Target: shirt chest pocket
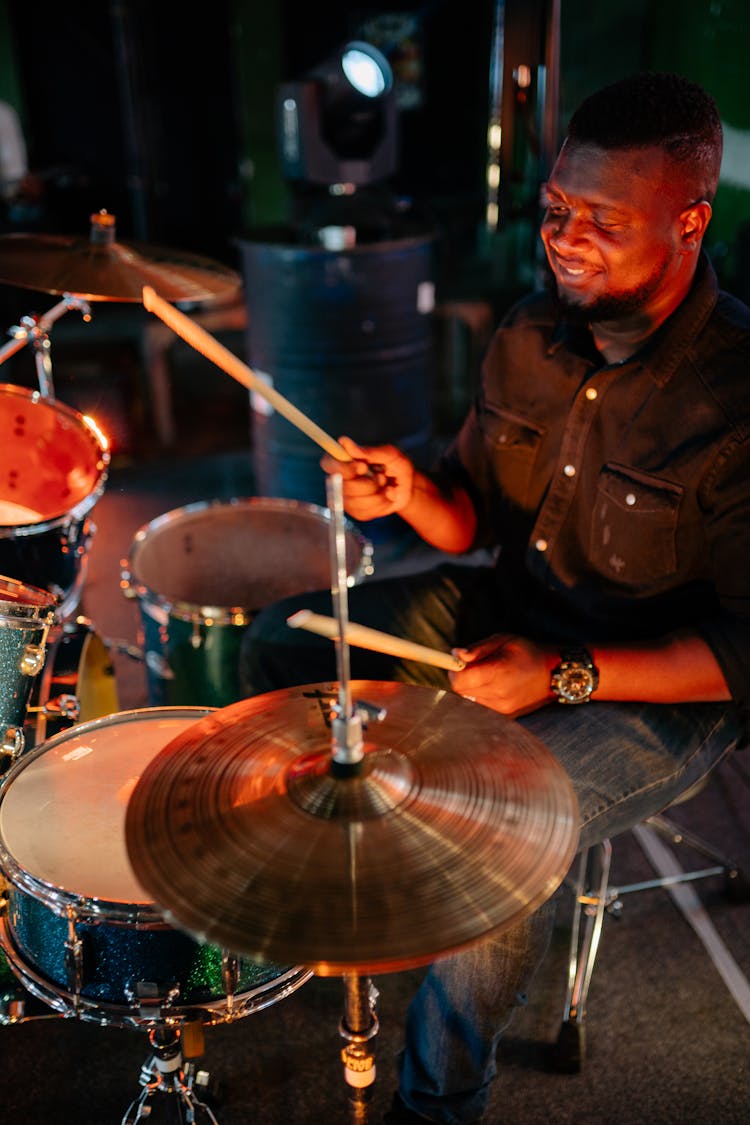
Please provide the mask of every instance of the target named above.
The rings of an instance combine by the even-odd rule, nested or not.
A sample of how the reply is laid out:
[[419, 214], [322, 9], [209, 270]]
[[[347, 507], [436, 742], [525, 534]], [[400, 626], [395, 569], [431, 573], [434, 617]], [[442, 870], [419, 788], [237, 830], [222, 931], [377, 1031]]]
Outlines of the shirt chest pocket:
[[602, 469], [599, 477], [591, 527], [590, 552], [592, 562], [599, 571], [617, 583], [635, 588], [656, 583], [673, 575], [677, 568], [676, 534], [683, 490], [680, 486], [632, 469], [610, 464]]
[[484, 424], [485, 447], [495, 481], [510, 500], [521, 507], [527, 507], [535, 501], [531, 494], [532, 476], [546, 431], [544, 427], [504, 408], [492, 406], [485, 417]]

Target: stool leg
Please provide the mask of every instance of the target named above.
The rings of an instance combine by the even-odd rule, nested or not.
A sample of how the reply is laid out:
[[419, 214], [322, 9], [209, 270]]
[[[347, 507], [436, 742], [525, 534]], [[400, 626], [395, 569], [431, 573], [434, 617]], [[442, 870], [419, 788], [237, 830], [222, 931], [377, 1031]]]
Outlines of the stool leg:
[[[598, 949], [605, 910], [609, 904], [608, 885], [612, 850], [610, 841], [606, 838], [594, 849], [588, 849], [581, 854], [575, 888], [575, 902], [569, 954], [568, 985], [561, 1028], [552, 1055], [555, 1068], [567, 1072], [580, 1071], [585, 1053], [585, 1030], [584, 1023], [588, 993]], [[581, 924], [582, 916], [586, 920], [582, 932]]]

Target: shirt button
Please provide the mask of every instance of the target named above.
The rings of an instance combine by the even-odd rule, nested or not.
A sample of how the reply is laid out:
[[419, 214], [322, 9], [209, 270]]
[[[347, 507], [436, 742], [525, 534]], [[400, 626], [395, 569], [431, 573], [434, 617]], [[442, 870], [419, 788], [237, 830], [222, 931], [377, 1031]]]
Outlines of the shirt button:
[[563, 472], [566, 476], [571, 477], [575, 476], [576, 472], [575, 466], [568, 464], [564, 466]]
[[592, 387], [588, 387], [585, 392], [586, 398], [592, 401], [598, 397], [598, 392], [596, 388]]
[[536, 539], [535, 546], [536, 550], [543, 552], [547, 550], [548, 544], [547, 540], [543, 538]]
[[636, 496], [632, 493], [628, 493], [625, 498], [625, 501], [628, 506], [634, 506], [636, 503]]

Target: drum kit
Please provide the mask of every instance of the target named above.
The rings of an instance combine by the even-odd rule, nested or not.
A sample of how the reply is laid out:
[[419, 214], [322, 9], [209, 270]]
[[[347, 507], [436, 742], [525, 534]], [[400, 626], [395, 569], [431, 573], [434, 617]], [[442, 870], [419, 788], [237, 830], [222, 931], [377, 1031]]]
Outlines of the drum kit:
[[[0, 948], [20, 989], [9, 995], [0, 1025], [32, 1019], [25, 997], [40, 1001], [47, 1015], [143, 1030], [151, 1050], [123, 1125], [147, 1120], [158, 1098], [177, 1121], [215, 1120], [192, 1061], [203, 1053], [203, 1028], [233, 1022], [290, 996], [313, 976], [342, 978], [341, 1056], [351, 1122], [366, 1122], [375, 1074], [376, 999], [372, 976], [428, 964], [520, 921], [553, 893], [568, 869], [577, 845], [577, 804], [569, 779], [546, 748], [516, 723], [453, 693], [391, 682], [351, 681], [349, 644], [399, 647], [409, 642], [358, 633], [348, 619], [347, 588], [372, 573], [371, 546], [344, 516], [339, 475], [328, 477], [328, 508], [264, 498], [192, 504], [154, 520], [136, 533], [119, 586], [140, 603], [150, 706], [120, 712], [107, 646], [85, 618], [76, 618], [94, 526], [89, 517], [108, 479], [108, 443], [96, 425], [54, 399], [47, 322], [28, 320], [6, 355], [29, 340], [39, 353], [40, 391], [0, 385], [0, 521], [0, 724], [7, 767], [0, 778]], [[231, 364], [166, 301], [209, 300], [228, 291], [230, 272], [193, 257], [115, 243], [113, 221], [93, 215], [90, 241], [13, 234], [0, 239], [0, 281], [63, 295], [67, 308], [89, 300], [140, 300], [247, 386], [256, 377], [236, 360]], [[239, 637], [259, 605], [331, 583], [334, 624], [299, 617], [289, 625], [321, 631], [336, 645], [337, 679], [241, 700], [235, 677]], [[350, 455], [277, 396], [275, 406], [342, 461]], [[420, 649], [419, 657], [447, 666], [446, 655]], [[247, 574], [249, 557], [263, 557], [261, 573]], [[290, 542], [299, 570], [289, 575]]]

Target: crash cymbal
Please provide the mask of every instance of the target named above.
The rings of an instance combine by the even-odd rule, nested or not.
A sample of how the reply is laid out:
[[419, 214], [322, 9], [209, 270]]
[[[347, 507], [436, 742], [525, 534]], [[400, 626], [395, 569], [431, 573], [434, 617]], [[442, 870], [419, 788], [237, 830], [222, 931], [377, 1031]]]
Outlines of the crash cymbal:
[[119, 243], [115, 241], [115, 218], [105, 211], [91, 215], [91, 229], [89, 238], [62, 235], [13, 233], [0, 237], [0, 282], [54, 294], [76, 294], [89, 300], [141, 302], [144, 285], [153, 286], [165, 300], [176, 302], [205, 302], [228, 298], [237, 292], [242, 282], [239, 274], [208, 258], [171, 249], [137, 243]]
[[126, 842], [134, 873], [168, 920], [200, 940], [255, 959], [308, 965], [320, 975], [395, 971], [423, 964], [521, 920], [553, 893], [565, 874], [576, 849], [578, 830], [577, 800], [567, 775], [542, 743], [513, 721], [449, 692], [396, 683], [354, 681], [351, 698], [385, 710], [384, 718], [367, 726], [361, 772], [353, 777], [332, 768], [330, 717], [338, 685], [320, 683], [268, 693], [220, 709], [185, 730], [150, 761], [136, 785], [126, 814]]

